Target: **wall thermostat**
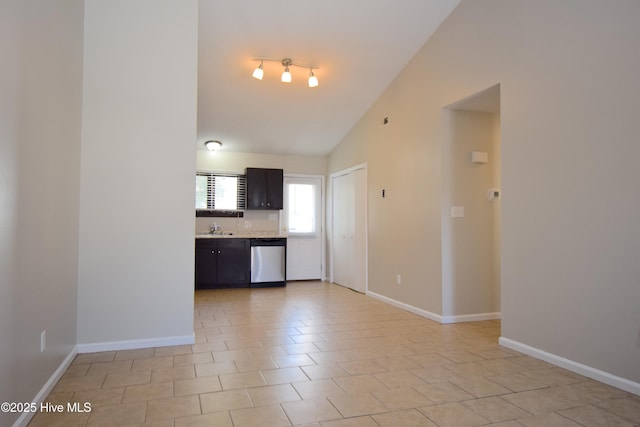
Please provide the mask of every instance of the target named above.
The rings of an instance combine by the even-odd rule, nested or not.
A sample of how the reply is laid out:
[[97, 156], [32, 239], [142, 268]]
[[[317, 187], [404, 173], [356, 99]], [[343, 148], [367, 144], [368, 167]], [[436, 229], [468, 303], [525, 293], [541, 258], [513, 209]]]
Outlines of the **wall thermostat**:
[[500, 198], [500, 190], [498, 189], [489, 189], [487, 193], [487, 199], [491, 201], [492, 201], [496, 200]]

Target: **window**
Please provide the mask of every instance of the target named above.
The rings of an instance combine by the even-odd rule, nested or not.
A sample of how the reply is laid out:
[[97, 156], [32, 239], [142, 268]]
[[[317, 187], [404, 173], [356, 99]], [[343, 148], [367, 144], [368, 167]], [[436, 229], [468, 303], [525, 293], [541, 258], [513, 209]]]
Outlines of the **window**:
[[244, 209], [245, 201], [245, 176], [237, 174], [225, 174], [202, 172], [196, 172], [196, 197], [195, 206], [197, 210], [219, 210], [234, 211]]
[[288, 229], [290, 233], [315, 233], [315, 227], [316, 221], [315, 214], [316, 210], [315, 203], [315, 185], [307, 184], [289, 183], [288, 186]]

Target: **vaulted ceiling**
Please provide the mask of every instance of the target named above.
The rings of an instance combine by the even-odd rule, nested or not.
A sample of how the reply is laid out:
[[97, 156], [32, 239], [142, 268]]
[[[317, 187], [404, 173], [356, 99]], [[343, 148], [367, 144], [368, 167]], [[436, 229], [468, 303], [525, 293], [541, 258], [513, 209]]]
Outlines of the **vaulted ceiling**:
[[[327, 0], [321, 1], [299, 0], [200, 0], [199, 21], [198, 132], [197, 149], [204, 149], [203, 142], [212, 139], [222, 141], [224, 151], [280, 154], [327, 155], [359, 119], [461, 0]], [[291, 67], [293, 82], [286, 84], [279, 80], [284, 67], [278, 62], [264, 62], [264, 79], [260, 81], [251, 77], [252, 71], [260, 64], [252, 59], [266, 57], [277, 59], [290, 58], [296, 63], [317, 66], [314, 72], [320, 82], [317, 88], [309, 88], [307, 84], [309, 69]]]

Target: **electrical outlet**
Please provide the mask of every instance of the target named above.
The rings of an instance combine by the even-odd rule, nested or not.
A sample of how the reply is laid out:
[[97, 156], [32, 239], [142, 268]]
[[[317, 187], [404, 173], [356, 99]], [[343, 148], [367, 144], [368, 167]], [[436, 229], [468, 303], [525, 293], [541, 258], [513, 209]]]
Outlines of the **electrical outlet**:
[[46, 330], [44, 330], [41, 332], [40, 339], [40, 349], [41, 353], [45, 351], [46, 345]]
[[397, 274], [396, 277], [396, 281], [399, 286], [401, 283], [401, 274]]
[[244, 223], [244, 227], [247, 228], [247, 229], [252, 227], [252, 225], [251, 221], [245, 221]]

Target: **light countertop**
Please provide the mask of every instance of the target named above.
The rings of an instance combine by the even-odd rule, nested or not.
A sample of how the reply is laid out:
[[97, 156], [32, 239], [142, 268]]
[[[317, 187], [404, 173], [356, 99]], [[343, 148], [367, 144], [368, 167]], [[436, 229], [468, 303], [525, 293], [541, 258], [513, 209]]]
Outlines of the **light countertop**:
[[215, 233], [217, 234], [205, 233], [196, 233], [195, 238], [199, 239], [200, 238], [287, 238], [287, 234], [282, 234], [275, 231], [262, 232], [223, 232], [223, 234]]

